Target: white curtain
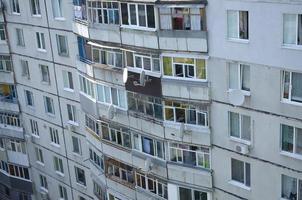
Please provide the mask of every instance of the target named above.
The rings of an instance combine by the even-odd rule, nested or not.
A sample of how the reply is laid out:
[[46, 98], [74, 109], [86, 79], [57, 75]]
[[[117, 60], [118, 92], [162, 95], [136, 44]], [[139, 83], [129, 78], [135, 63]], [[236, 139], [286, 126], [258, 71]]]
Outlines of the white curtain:
[[242, 84], [241, 89], [243, 90], [250, 91], [250, 66], [248, 65], [241, 65], [241, 74]]
[[[201, 30], [200, 15], [191, 15], [191, 30]], [[191, 10], [193, 10], [192, 8]]]
[[294, 14], [284, 14], [283, 35], [283, 40], [284, 44], [296, 44], [297, 34], [296, 28], [297, 24], [296, 19], [296, 15]]
[[233, 11], [229, 10], [228, 12], [227, 10], [227, 19], [228, 33], [228, 37], [231, 38], [238, 38], [239, 34], [239, 26], [238, 11]]
[[297, 199], [297, 179], [284, 175], [282, 175], [282, 196], [280, 197], [288, 199], [294, 199], [296, 197]]

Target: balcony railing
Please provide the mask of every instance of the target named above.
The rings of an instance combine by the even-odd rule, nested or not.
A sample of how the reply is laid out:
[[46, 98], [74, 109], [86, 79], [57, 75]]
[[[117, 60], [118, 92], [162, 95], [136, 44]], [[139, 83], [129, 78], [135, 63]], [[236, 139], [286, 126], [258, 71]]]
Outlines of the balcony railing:
[[17, 98], [13, 97], [12, 95], [2, 96], [0, 94], [0, 102], [13, 103], [17, 103]]

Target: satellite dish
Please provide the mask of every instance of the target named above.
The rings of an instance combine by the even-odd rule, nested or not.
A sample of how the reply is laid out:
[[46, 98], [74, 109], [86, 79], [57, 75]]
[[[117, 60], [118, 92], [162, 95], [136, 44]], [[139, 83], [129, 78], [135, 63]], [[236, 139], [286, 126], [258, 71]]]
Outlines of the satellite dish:
[[229, 99], [230, 103], [236, 106], [239, 106], [243, 104], [245, 99], [244, 93], [240, 90], [238, 89], [233, 90], [229, 91]]
[[109, 119], [113, 119], [114, 117], [114, 106], [112, 105], [110, 105], [107, 111], [107, 116]]
[[144, 86], [145, 84], [145, 71], [142, 71], [140, 74], [140, 85]]
[[145, 165], [144, 168], [145, 166], [145, 171], [149, 172], [152, 168], [152, 163], [150, 158], [147, 158], [145, 161]]
[[125, 67], [123, 70], [123, 83], [126, 83], [128, 79], [128, 69]]

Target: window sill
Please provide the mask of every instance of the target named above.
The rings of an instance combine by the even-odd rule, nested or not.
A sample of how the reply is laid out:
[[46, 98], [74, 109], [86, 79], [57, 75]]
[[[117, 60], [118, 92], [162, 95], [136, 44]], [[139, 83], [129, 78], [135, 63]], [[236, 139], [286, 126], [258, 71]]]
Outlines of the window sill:
[[0, 151], [5, 151], [5, 149], [1, 147], [0, 146]]
[[227, 41], [232, 42], [246, 44], [247, 44], [251, 42], [247, 39], [232, 38], [228, 38]]
[[35, 15], [33, 13], [32, 17], [37, 18], [42, 18], [42, 15], [39, 14]]
[[27, 105], [27, 109], [28, 108], [33, 111], [35, 111], [35, 107], [31, 105]]
[[67, 92], [74, 93], [74, 89], [68, 88], [63, 88], [63, 90]]
[[[251, 96], [251, 92], [250, 91], [242, 90], [241, 91], [244, 95], [245, 96]], [[238, 89], [228, 89], [227, 92], [228, 93], [232, 92], [233, 91]]]
[[40, 136], [33, 134], [31, 134], [31, 136], [37, 139], [40, 139]]
[[239, 187], [245, 190], [250, 191], [251, 189], [251, 188], [239, 182], [232, 180], [228, 182], [230, 184], [234, 186]]
[[82, 188], [85, 189], [87, 189], [87, 185], [86, 187], [84, 184], [76, 182], [76, 186], [77, 185]]
[[37, 164], [43, 167], [45, 166], [45, 164], [39, 161], [36, 161]]
[[56, 174], [61, 177], [65, 177], [65, 176], [62, 172], [58, 171], [55, 171]]
[[81, 156], [82, 158], [82, 155], [78, 153], [74, 152], [72, 152], [73, 155], [80, 158]]
[[69, 120], [68, 122], [67, 120], [67, 124], [75, 126], [77, 126], [78, 128], [79, 124], [77, 122]]
[[12, 14], [17, 16], [21, 16], [21, 13], [12, 12]]
[[52, 142], [49, 144], [57, 148], [60, 148], [60, 145], [53, 142]]
[[46, 53], [47, 52], [46, 49], [39, 49], [38, 47], [37, 51], [42, 53]]
[[44, 188], [45, 187], [40, 186], [40, 193], [48, 193], [48, 189]]
[[47, 115], [52, 118], [55, 118], [55, 114], [46, 112], [46, 116]]
[[41, 82], [42, 85], [50, 86], [50, 82], [42, 81]]
[[296, 102], [290, 100], [284, 99], [283, 100], [282, 98], [281, 103], [288, 104], [296, 106], [302, 106], [302, 103]]
[[141, 27], [140, 26], [130, 25], [121, 25], [121, 28], [128, 29], [136, 30], [140, 31], [144, 31], [155, 32], [156, 30], [156, 28]]
[[240, 143], [250, 146], [251, 145], [251, 141], [249, 141], [238, 138], [231, 136], [230, 135], [230, 140], [234, 142]]
[[284, 151], [281, 151], [280, 154], [281, 155], [296, 159], [301, 160], [302, 160], [302, 155], [299, 155], [297, 154]]
[[180, 77], [174, 76], [163, 75], [163, 78], [167, 79], [176, 80], [186, 81], [199, 82], [208, 82], [208, 80], [206, 79], [189, 78]]
[[65, 21], [67, 20], [63, 17], [55, 17], [54, 20], [61, 21]]
[[296, 50], [302, 50], [302, 45], [291, 45], [287, 44], [289, 45], [285, 44], [282, 44], [281, 48], [283, 49]]
[[69, 56], [69, 54], [58, 53], [59, 56], [61, 57], [68, 58]]
[[135, 73], [141, 73], [143, 70], [146, 74], [146, 75], [155, 77], [160, 78], [161, 76], [161, 72], [159, 71], [160, 72], [155, 72], [148, 70], [141, 69], [139, 68], [131, 67], [127, 67], [128, 70]]

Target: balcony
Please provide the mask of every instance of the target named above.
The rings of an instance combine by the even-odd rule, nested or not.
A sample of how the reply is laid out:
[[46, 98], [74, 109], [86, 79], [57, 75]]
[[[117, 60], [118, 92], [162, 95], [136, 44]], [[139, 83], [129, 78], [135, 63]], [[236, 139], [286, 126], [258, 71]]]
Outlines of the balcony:
[[210, 92], [209, 83], [207, 82], [184, 80], [168, 78], [162, 78], [162, 90], [163, 96], [170, 97], [174, 97], [184, 99], [195, 100], [199, 100], [210, 101]]
[[22, 140], [24, 139], [23, 130], [23, 126], [22, 128], [21, 123], [20, 116], [17, 114], [6, 112], [0, 112], [0, 135], [6, 137], [13, 137], [18, 138]]
[[88, 38], [89, 36], [88, 30], [88, 26], [87, 17], [86, 8], [85, 4], [81, 5], [74, 5], [74, 19], [73, 28], [73, 32], [84, 37]]
[[1, 96], [0, 94], [0, 110], [6, 110], [14, 112], [19, 112], [19, 108], [17, 103], [17, 99], [13, 98], [9, 96]]
[[8, 160], [8, 162], [13, 163], [15, 164], [29, 167], [29, 161], [27, 155], [28, 154], [24, 154], [20, 152], [16, 152], [7, 150]]
[[3, 83], [10, 84], [14, 84], [14, 81], [13, 72], [9, 71], [1, 71], [0, 69], [0, 80], [1, 80], [0, 82]]
[[171, 181], [172, 180], [176, 181], [206, 188], [212, 188], [212, 177], [211, 172], [207, 170], [190, 167], [187, 167], [172, 163], [168, 163], [167, 166], [168, 172], [169, 170], [168, 177]]
[[16, 190], [22, 191], [26, 193], [33, 193], [33, 186], [31, 181], [25, 180], [11, 176], [8, 174], [2, 171], [0, 171], [0, 176], [1, 184], [3, 184], [10, 188], [12, 188]]
[[159, 48], [163, 50], [184, 51], [188, 51], [193, 52], [191, 51], [202, 52], [208, 52], [207, 41], [207, 32], [205, 31], [195, 31], [189, 30], [191, 31], [183, 30], [161, 30], [158, 32], [159, 38]]
[[157, 33], [154, 31], [148, 31], [138, 30], [126, 28], [122, 28], [121, 31], [121, 36], [122, 44], [134, 46], [139, 47], [154, 49], [158, 49], [158, 42]]

